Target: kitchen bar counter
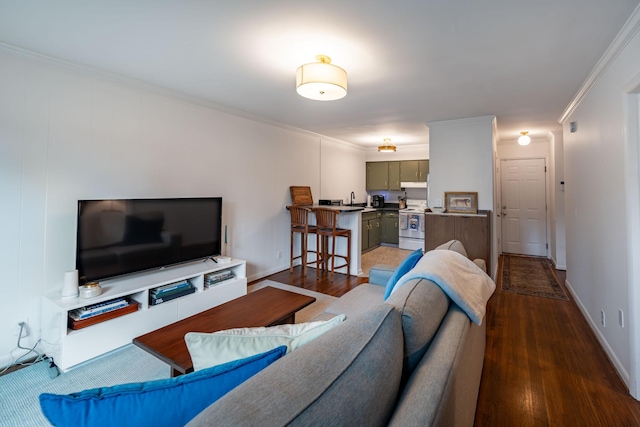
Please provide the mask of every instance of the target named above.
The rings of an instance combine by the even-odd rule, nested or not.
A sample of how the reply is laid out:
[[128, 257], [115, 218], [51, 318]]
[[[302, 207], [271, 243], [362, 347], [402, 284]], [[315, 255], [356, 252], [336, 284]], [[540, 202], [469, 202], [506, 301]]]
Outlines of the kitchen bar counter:
[[343, 212], [349, 213], [352, 212], [358, 212], [363, 210], [366, 208], [363, 206], [358, 206], [338, 205], [312, 205], [308, 206], [304, 206], [302, 207], [313, 208], [324, 208], [338, 211], [342, 213]]
[[[356, 276], [362, 272], [361, 267], [361, 213], [365, 210], [364, 206], [326, 205], [309, 205], [303, 207], [312, 208], [325, 208], [338, 211], [339, 212], [337, 224], [339, 228], [351, 229], [351, 248], [349, 268], [344, 267], [335, 270], [336, 272]], [[346, 238], [338, 238], [336, 241], [336, 253], [341, 254], [345, 254], [347, 249], [347, 243]], [[316, 235], [311, 234], [308, 240], [308, 248], [316, 248]], [[315, 226], [315, 215], [310, 212], [309, 219], [309, 223]], [[300, 249], [298, 245], [294, 250], [298, 253]], [[339, 258], [336, 264], [338, 265], [343, 263]], [[309, 268], [314, 268], [314, 265], [310, 265]]]
[[[362, 212], [369, 212], [377, 211], [390, 212], [398, 212], [398, 204], [388, 204], [387, 202], [383, 208], [366, 207], [364, 203], [352, 206], [348, 205], [307, 205], [303, 207], [310, 208], [324, 208], [339, 211], [337, 227], [351, 229], [351, 244], [350, 263], [348, 271], [346, 267], [336, 269], [336, 272], [356, 276], [362, 273], [361, 266], [362, 244]], [[347, 244], [345, 238], [338, 238], [336, 242], [336, 253], [341, 254], [346, 254]], [[316, 249], [316, 235], [310, 235], [308, 241], [308, 247]], [[309, 221], [311, 225], [315, 225], [315, 217], [312, 212], [309, 216]], [[297, 254], [300, 250], [298, 240], [296, 240], [296, 246], [294, 249]], [[339, 259], [337, 264], [343, 263]], [[309, 268], [314, 268], [314, 265], [310, 265]]]

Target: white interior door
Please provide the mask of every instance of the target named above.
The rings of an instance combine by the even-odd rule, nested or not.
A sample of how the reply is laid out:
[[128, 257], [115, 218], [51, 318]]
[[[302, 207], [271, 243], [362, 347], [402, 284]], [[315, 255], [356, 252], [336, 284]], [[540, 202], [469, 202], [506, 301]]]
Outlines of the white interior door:
[[501, 186], [502, 210], [501, 214], [502, 232], [502, 252], [538, 256], [547, 256], [546, 227], [546, 171], [544, 159], [519, 159], [517, 160], [501, 160]]

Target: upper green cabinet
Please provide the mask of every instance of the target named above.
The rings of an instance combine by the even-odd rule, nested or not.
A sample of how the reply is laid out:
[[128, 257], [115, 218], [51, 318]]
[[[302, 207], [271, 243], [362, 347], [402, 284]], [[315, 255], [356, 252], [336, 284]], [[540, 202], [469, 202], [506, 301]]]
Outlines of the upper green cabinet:
[[389, 175], [388, 166], [388, 162], [367, 162], [366, 167], [366, 190], [388, 190], [388, 179]]
[[426, 182], [428, 171], [429, 173], [429, 160], [414, 160], [410, 161], [366, 162], [366, 191], [379, 190], [386, 191], [390, 190], [401, 191], [401, 181], [416, 182]]
[[406, 182], [426, 182], [429, 171], [429, 160], [413, 160], [411, 161], [402, 161], [400, 165], [400, 169], [401, 181]]
[[397, 190], [397, 191], [401, 190], [400, 183], [401, 182], [400, 175], [400, 162], [394, 161], [390, 161], [388, 164], [388, 190]]
[[419, 181], [423, 181], [426, 182], [427, 180], [427, 176], [429, 173], [429, 160], [420, 160], [419, 162], [418, 160], [419, 168]]

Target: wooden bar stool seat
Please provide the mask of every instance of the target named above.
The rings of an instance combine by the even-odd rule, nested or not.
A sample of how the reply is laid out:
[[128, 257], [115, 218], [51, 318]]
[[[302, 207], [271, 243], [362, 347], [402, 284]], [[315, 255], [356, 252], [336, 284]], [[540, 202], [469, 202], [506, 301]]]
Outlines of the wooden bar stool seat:
[[[337, 222], [339, 211], [334, 209], [320, 208], [312, 208], [316, 219], [317, 235], [316, 251], [320, 254], [318, 268], [324, 269], [328, 269], [329, 259], [331, 262], [331, 277], [333, 278], [336, 267], [337, 268], [347, 267], [347, 274], [349, 274], [350, 257], [351, 247], [351, 229], [337, 228]], [[338, 237], [343, 237], [347, 239], [347, 248], [346, 255], [340, 255], [336, 253], [336, 241]], [[335, 257], [344, 259], [345, 263], [341, 265], [335, 265]], [[329, 240], [331, 237], [331, 251], [329, 251]]]
[[[318, 262], [318, 251], [308, 250], [308, 238], [309, 234], [317, 234], [317, 227], [309, 224], [309, 214], [312, 210], [308, 207], [298, 206], [288, 206], [287, 209], [290, 212], [291, 220], [290, 253], [290, 272], [293, 272], [294, 261], [299, 258], [300, 258], [303, 269], [303, 275], [306, 275], [308, 264], [314, 264]], [[296, 233], [300, 234], [300, 242], [301, 250], [300, 255], [295, 255], [294, 250], [294, 237]], [[308, 263], [307, 254], [310, 252], [316, 254], [316, 260]]]

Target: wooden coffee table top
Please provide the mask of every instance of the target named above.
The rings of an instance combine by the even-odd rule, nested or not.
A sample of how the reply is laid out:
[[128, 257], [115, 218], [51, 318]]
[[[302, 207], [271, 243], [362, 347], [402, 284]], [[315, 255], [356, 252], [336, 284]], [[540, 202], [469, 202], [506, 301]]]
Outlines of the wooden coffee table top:
[[208, 333], [227, 329], [249, 327], [270, 326], [279, 324], [291, 319], [294, 313], [314, 302], [315, 298], [268, 286], [231, 301], [133, 339], [134, 344], [167, 363], [172, 367], [173, 374], [186, 373], [193, 371], [193, 365], [183, 336], [189, 332], [204, 332]]

